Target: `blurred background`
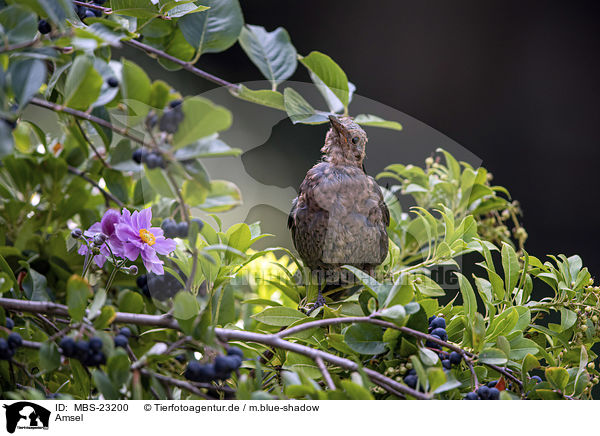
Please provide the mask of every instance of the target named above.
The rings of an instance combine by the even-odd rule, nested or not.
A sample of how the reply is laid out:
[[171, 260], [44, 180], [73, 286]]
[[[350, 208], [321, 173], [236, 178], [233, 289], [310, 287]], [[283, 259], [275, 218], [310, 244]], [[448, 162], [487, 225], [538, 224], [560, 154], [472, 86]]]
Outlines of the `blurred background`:
[[[600, 176], [596, 168], [599, 161], [600, 91], [600, 3], [590, 1], [473, 1], [452, 0], [355, 2], [306, 0], [302, 1], [241, 0], [246, 23], [264, 26], [269, 32], [280, 25], [287, 29], [299, 54], [305, 55], [314, 49], [329, 54], [345, 71], [359, 94], [408, 114], [455, 141], [479, 159], [494, 175], [494, 183], [507, 187], [524, 209], [523, 221], [529, 233], [527, 250], [540, 258], [550, 253], [579, 254], [593, 274], [600, 272], [600, 252], [596, 247], [600, 232], [596, 217]], [[248, 172], [255, 170], [270, 177], [265, 183], [297, 189], [306, 171], [318, 158], [326, 127], [293, 125], [284, 119], [274, 127], [270, 140], [241, 158]], [[263, 78], [237, 44], [225, 53], [202, 56], [197, 66], [235, 83]], [[135, 60], [154, 78], [162, 78], [188, 94], [200, 93], [215, 86], [185, 72], [171, 73], [164, 71], [151, 58], [135, 53]], [[373, 176], [391, 161], [369, 132], [367, 171]], [[300, 66], [291, 80], [308, 81], [307, 73]], [[401, 162], [419, 164], [438, 144], [432, 144], [418, 159]], [[405, 130], [393, 137], [406, 142], [411, 133], [405, 124]]]

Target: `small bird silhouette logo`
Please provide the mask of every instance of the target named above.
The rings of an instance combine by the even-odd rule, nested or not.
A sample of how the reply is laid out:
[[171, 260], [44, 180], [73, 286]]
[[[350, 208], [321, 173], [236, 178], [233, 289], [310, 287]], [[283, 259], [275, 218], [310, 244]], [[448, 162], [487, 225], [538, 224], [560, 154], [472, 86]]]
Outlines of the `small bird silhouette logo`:
[[327, 286], [344, 284], [343, 265], [351, 265], [369, 274], [373, 273], [375, 267], [385, 260], [388, 250], [388, 237], [386, 229], [391, 219], [380, 188], [374, 179], [365, 173], [363, 163], [366, 153], [367, 134], [351, 117], [338, 117], [331, 115], [330, 128], [326, 135], [325, 144], [321, 150], [324, 154], [322, 160], [310, 169], [300, 187], [298, 196], [293, 202], [288, 222], [294, 244], [305, 265], [317, 276], [319, 293], [313, 310], [325, 303], [321, 286], [322, 281]]

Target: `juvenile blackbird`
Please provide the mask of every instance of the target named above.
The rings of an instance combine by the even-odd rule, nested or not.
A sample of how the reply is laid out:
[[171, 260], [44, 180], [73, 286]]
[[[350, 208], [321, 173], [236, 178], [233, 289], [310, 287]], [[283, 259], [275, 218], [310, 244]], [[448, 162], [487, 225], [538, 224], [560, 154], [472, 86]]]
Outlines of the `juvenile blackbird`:
[[304, 263], [318, 279], [318, 297], [313, 309], [325, 303], [322, 295], [321, 280], [325, 277], [325, 285], [339, 285], [344, 283], [342, 265], [351, 265], [371, 275], [375, 267], [383, 262], [388, 252], [388, 238], [386, 228], [391, 219], [380, 188], [372, 177], [365, 173], [363, 163], [367, 138], [365, 131], [349, 117], [330, 116], [330, 128], [326, 135], [325, 144], [321, 150], [324, 154], [322, 160], [310, 169], [300, 187], [298, 196], [293, 202], [288, 222], [294, 244]]

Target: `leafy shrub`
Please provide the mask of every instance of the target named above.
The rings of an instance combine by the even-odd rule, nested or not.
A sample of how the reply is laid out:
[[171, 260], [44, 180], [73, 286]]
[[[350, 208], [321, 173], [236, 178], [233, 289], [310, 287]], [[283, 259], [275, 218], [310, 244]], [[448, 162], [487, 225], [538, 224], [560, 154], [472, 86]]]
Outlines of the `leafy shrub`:
[[[348, 114], [354, 87], [331, 57], [319, 52], [298, 56], [286, 31], [244, 24], [238, 0], [191, 2], [119, 0], [91, 3], [64, 0], [0, 1], [0, 29], [4, 44], [0, 51], [0, 226], [0, 385], [5, 398], [197, 399], [202, 398], [268, 399], [273, 398], [349, 399], [417, 398], [422, 399], [591, 398], [591, 389], [599, 380], [592, 346], [598, 341], [599, 291], [578, 256], [551, 256], [545, 262], [525, 251], [527, 233], [519, 221], [520, 208], [503, 187], [493, 186], [485, 168], [475, 169], [443, 150], [420, 166], [392, 164], [377, 177], [393, 184], [382, 189], [391, 214], [389, 255], [372, 277], [348, 265], [358, 284], [329, 292], [327, 305], [307, 314], [304, 308], [314, 300], [318, 291], [294, 253], [280, 246], [258, 251], [254, 244], [265, 237], [258, 224], [239, 223], [224, 229], [218, 215], [242, 203], [240, 190], [230, 181], [210, 178], [202, 161], [240, 155], [218, 137], [232, 123], [231, 111], [200, 96], [183, 96], [164, 81], [153, 81], [130, 59], [113, 60], [112, 49], [123, 44], [151, 55], [167, 70], [183, 69], [227, 88], [235, 97], [285, 112], [294, 123], [320, 124], [332, 113]], [[252, 90], [214, 76], [193, 66], [202, 54], [224, 52], [237, 41], [271, 84], [271, 89]], [[316, 110], [293, 87], [277, 90], [296, 70], [298, 59], [324, 98], [327, 110]], [[60, 133], [49, 134], [22, 116], [32, 105], [57, 113]], [[400, 124], [368, 114], [353, 115], [358, 124], [401, 130]], [[468, 278], [459, 263], [467, 253], [478, 258], [476, 273]], [[397, 199], [409, 195], [416, 206], [405, 212]], [[433, 274], [440, 269], [451, 272], [458, 286]]]

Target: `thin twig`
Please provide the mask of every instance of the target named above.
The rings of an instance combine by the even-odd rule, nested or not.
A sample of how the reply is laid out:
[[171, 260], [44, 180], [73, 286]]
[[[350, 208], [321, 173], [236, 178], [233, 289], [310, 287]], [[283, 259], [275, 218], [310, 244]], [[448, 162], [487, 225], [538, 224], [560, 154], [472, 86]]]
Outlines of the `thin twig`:
[[49, 109], [56, 112], [63, 113], [88, 121], [93, 122], [101, 126], [109, 129], [124, 137], [128, 138], [135, 142], [145, 145], [144, 140], [132, 134], [128, 129], [117, 126], [103, 119], [90, 114], [54, 103], [35, 97], [30, 100], [31, 104]]
[[329, 372], [324, 363], [322, 358], [318, 356], [315, 359], [317, 366], [321, 372], [326, 383], [329, 389], [333, 390], [337, 389], [333, 381]]
[[83, 172], [71, 166], [68, 166], [68, 170], [69, 172], [82, 178], [91, 184], [100, 191], [107, 201], [113, 201], [120, 208], [124, 207], [124, 203], [115, 196], [106, 190], [102, 188], [99, 184], [89, 177]]
[[89, 139], [82, 126], [80, 122], [76, 119], [75, 122], [82, 135], [84, 139], [89, 145], [92, 149], [94, 153], [105, 167], [110, 169], [111, 167], [106, 161], [96, 148], [92, 141]]
[[82, 6], [93, 9], [100, 10], [105, 14], [109, 15], [113, 12], [111, 8], [106, 8], [99, 5], [97, 5], [93, 3], [89, 3], [76, 0], [73, 0], [73, 3], [76, 5]]
[[149, 54], [168, 60], [180, 66], [185, 70], [190, 72], [209, 81], [218, 85], [226, 87], [234, 91], [240, 90], [240, 86], [227, 81], [202, 70], [195, 67], [187, 62], [170, 55], [166, 52], [132, 39], [127, 41], [122, 41], [126, 44], [144, 51]]
[[144, 375], [156, 378], [158, 381], [166, 383], [186, 390], [192, 393], [205, 399], [213, 399], [207, 395], [191, 383], [180, 380], [170, 377], [166, 376], [143, 369], [139, 371]]
[[34, 40], [30, 40], [15, 44], [11, 45], [5, 45], [2, 47], [0, 47], [0, 54], [3, 53], [30, 47], [36, 44], [39, 40], [37, 39], [32, 39]]
[[[232, 330], [220, 328], [215, 328], [215, 334], [221, 341], [229, 341], [236, 340], [259, 343], [282, 349], [306, 356], [314, 360], [318, 357], [325, 361], [350, 371], [356, 371], [360, 368], [358, 364], [352, 360], [296, 343], [286, 341], [275, 334], [266, 334], [237, 330]], [[117, 312], [113, 320], [114, 323], [128, 323], [140, 325], [159, 326], [179, 330], [178, 323], [170, 316], [152, 315]], [[0, 298], [0, 306], [8, 309], [32, 312], [48, 312], [62, 314], [68, 313], [67, 307], [58, 303], [19, 300], [4, 298]], [[376, 384], [384, 388], [390, 387], [403, 394], [419, 399], [430, 399], [432, 395], [422, 393], [368, 368], [362, 368], [368, 377]]]

